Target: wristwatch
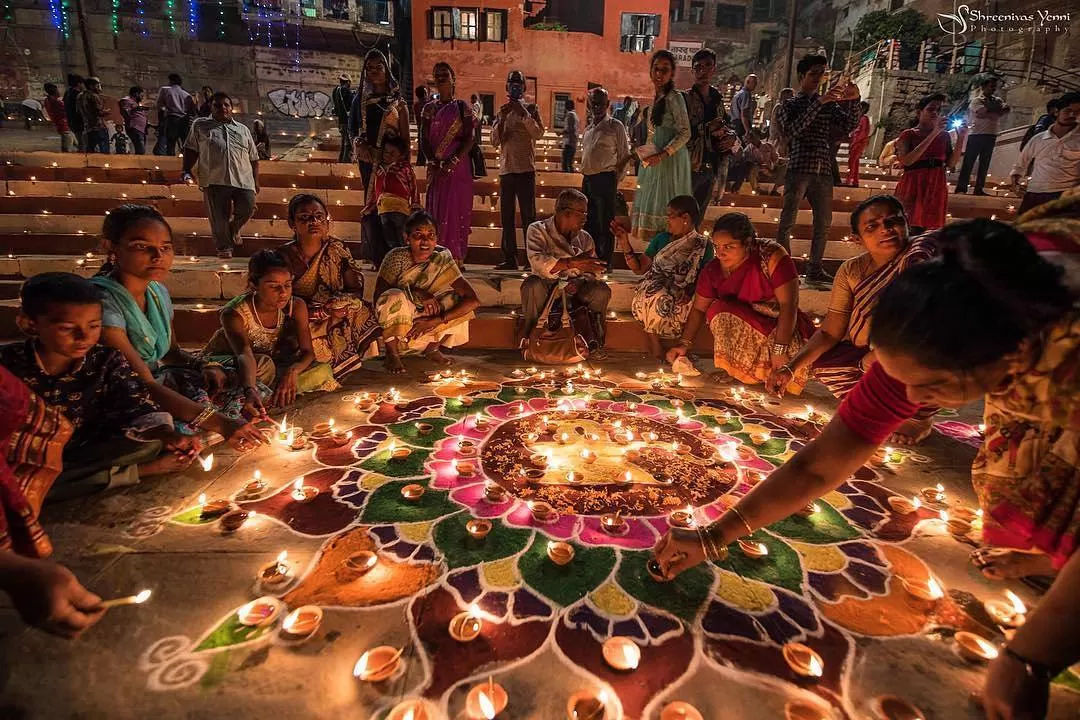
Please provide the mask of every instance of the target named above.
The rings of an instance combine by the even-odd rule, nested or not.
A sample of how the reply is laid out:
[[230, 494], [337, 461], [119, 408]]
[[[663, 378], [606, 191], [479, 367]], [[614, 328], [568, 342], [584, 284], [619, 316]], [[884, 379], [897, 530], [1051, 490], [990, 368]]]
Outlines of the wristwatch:
[[1050, 682], [1058, 673], [1048, 666], [1028, 659], [1006, 646], [1004, 649], [1006, 655], [1023, 665], [1028, 676], [1043, 682]]

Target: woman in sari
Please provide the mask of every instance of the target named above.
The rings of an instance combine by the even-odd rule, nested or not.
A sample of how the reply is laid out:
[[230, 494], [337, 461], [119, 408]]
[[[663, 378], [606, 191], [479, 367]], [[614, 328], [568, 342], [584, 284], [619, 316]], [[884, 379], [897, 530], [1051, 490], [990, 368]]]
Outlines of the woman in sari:
[[407, 246], [391, 250], [380, 268], [375, 290], [376, 313], [386, 347], [386, 367], [389, 373], [405, 373], [402, 353], [410, 351], [422, 352], [430, 359], [441, 365], [453, 363], [442, 351], [468, 342], [468, 324], [479, 304], [475, 291], [464, 277], [449, 251], [438, 246], [438, 231], [435, 219], [425, 211], [417, 211], [410, 216], [405, 225]]
[[[741, 383], [754, 384], [766, 381], [773, 370], [783, 366], [813, 332], [812, 322], [798, 307], [798, 273], [789, 255], [777, 242], [758, 238], [748, 217], [741, 213], [726, 213], [715, 222], [711, 239], [717, 256], [701, 272], [697, 281], [693, 307], [678, 342], [666, 355], [669, 363], [685, 355], [706, 318], [714, 340], [714, 364], [720, 370], [711, 378], [715, 382], [723, 381], [728, 375]], [[796, 394], [800, 393], [808, 375], [805, 369], [790, 379], [786, 389]]]
[[632, 304], [633, 315], [644, 327], [649, 351], [657, 360], [664, 361], [663, 341], [678, 338], [691, 311], [695, 285], [700, 271], [713, 257], [713, 248], [707, 237], [697, 232], [699, 209], [693, 195], [676, 196], [667, 205], [667, 230], [656, 235], [643, 253], [633, 252], [626, 228], [613, 221], [611, 225], [618, 249], [623, 252], [628, 266], [635, 274], [643, 276], [636, 286]]
[[[783, 366], [773, 371], [767, 384], [769, 390], [781, 395], [792, 377], [803, 375], [811, 369], [816, 379], [823, 383], [835, 397], [842, 398], [852, 389], [876, 358], [869, 345], [871, 314], [881, 293], [898, 274], [912, 265], [931, 258], [936, 250], [931, 235], [910, 241], [904, 208], [898, 199], [888, 194], [867, 198], [851, 213], [851, 229], [867, 251], [844, 262], [836, 274], [826, 318], [806, 344]], [[902, 429], [892, 441], [900, 445], [921, 441], [932, 429], [933, 410], [921, 411], [917, 420]]]
[[[339, 388], [327, 363], [315, 362], [306, 303], [292, 294], [292, 274], [285, 259], [277, 251], [265, 249], [257, 252], [250, 258], [248, 273], [249, 289], [226, 304], [221, 313], [222, 326], [203, 350], [203, 356], [237, 373], [244, 401], [261, 415], [266, 415], [266, 407], [284, 407], [292, 404], [297, 395], [316, 390], [332, 391]], [[264, 406], [264, 397], [270, 398]]]
[[463, 267], [471, 228], [473, 196], [473, 177], [469, 154], [475, 143], [474, 127], [478, 127], [478, 121], [467, 102], [454, 98], [455, 84], [454, 71], [448, 63], [440, 62], [434, 66], [433, 74], [439, 99], [426, 105], [421, 118], [420, 131], [421, 144], [429, 161], [429, 173], [426, 197], [426, 210], [435, 219], [440, 230], [440, 242], [452, 255], [459, 266]]
[[1063, 281], [1063, 269], [1041, 258], [1024, 235], [1002, 223], [982, 219], [948, 225], [939, 233], [940, 255], [901, 273], [883, 292], [874, 311], [871, 338], [878, 359], [820, 434], [715, 522], [692, 532], [673, 531], [659, 541], [655, 551], [659, 571], [668, 579], [708, 558], [715, 558], [727, 543], [786, 517], [845, 482], [901, 424], [925, 405], [956, 407], [983, 400], [985, 437], [972, 465], [972, 479], [983, 515], [982, 541], [996, 547], [977, 551], [972, 560], [994, 579], [1058, 572], [1051, 588], [991, 664], [983, 684], [982, 703], [988, 718], [1045, 717], [1050, 679], [1080, 658], [1080, 615], [1074, 611], [1080, 592], [1080, 501], [1080, 316], [1076, 295]]
[[675, 57], [668, 50], [658, 50], [652, 56], [650, 64], [650, 76], [655, 88], [654, 104], [644, 113], [647, 124], [646, 143], [635, 150], [642, 163], [638, 179], [638, 187], [633, 200], [631, 218], [634, 238], [646, 243], [657, 233], [666, 229], [666, 206], [673, 197], [692, 194], [690, 160], [686, 145], [691, 136], [687, 107], [683, 95], [674, 88]]
[[364, 287], [362, 272], [356, 265], [349, 251], [342, 242], [331, 235], [331, 219], [323, 201], [313, 194], [298, 194], [289, 201], [288, 222], [296, 238], [277, 249], [285, 259], [293, 276], [293, 293], [304, 300], [308, 308], [310, 332], [316, 361], [330, 363], [334, 377], [339, 379], [359, 366], [365, 356], [369, 354], [380, 329], [370, 305], [363, 300]]
[[[408, 146], [411, 138], [408, 103], [400, 94], [397, 82], [390, 71], [386, 58], [379, 50], [371, 49], [365, 56], [359, 89], [353, 99], [349, 115], [349, 135], [353, 142], [354, 156], [357, 160], [365, 191], [370, 192], [369, 184], [373, 167], [382, 163], [382, 150], [385, 138], [392, 136], [404, 138]], [[405, 157], [410, 158], [411, 154], [407, 146]]]
[[164, 284], [174, 260], [174, 250], [170, 226], [155, 208], [127, 203], [111, 210], [104, 221], [102, 231], [110, 259], [91, 281], [103, 292], [103, 303], [101, 342], [119, 351], [149, 388], [154, 401], [192, 432], [203, 429], [219, 433], [238, 449], [249, 449], [268, 442], [254, 425], [239, 417], [241, 407], [237, 403], [228, 417], [210, 402], [223, 396], [229, 378], [222, 368], [180, 348], [173, 331], [173, 307], [169, 293]]

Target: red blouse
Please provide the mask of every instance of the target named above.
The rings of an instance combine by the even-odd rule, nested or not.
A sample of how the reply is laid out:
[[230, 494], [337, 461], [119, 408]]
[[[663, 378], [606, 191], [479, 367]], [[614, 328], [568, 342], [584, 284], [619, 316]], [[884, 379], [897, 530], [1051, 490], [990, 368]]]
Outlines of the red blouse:
[[874, 444], [881, 444], [906, 421], [915, 415], [921, 406], [908, 400], [905, 385], [887, 374], [878, 363], [874, 363], [840, 404], [837, 415], [853, 433]]
[[[729, 300], [737, 300], [748, 305], [760, 302], [767, 302], [775, 300], [775, 289], [797, 278], [798, 274], [796, 266], [789, 255], [781, 249], [782, 255], [776, 262], [770, 274], [766, 275], [763, 259], [757, 251], [752, 251], [746, 261], [735, 270], [730, 276], [726, 276], [718, 258], [708, 263], [698, 276], [695, 293], [705, 298]], [[723, 307], [715, 303], [708, 309], [707, 320], [711, 322], [713, 318]]]

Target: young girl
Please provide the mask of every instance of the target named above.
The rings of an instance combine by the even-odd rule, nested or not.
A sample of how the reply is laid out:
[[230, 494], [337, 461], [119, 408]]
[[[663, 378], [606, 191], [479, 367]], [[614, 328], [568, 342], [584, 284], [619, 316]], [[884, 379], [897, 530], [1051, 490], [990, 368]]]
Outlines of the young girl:
[[253, 123], [252, 132], [258, 155], [260, 160], [271, 160], [271, 144], [269, 135], [266, 129], [264, 121], [260, 119], [256, 119]]
[[376, 267], [380, 266], [388, 251], [404, 245], [404, 224], [413, 208], [420, 205], [415, 175], [406, 155], [407, 145], [405, 139], [395, 136], [387, 139], [384, 144], [382, 163], [375, 167], [368, 201], [362, 210], [364, 233], [364, 250]]
[[316, 390], [334, 390], [338, 388], [328, 364], [316, 362], [309, 329], [307, 305], [303, 300], [292, 296], [292, 275], [284, 258], [274, 250], [265, 249], [257, 252], [249, 260], [248, 273], [249, 289], [229, 302], [221, 312], [222, 325], [203, 351], [203, 355], [237, 372], [238, 382], [245, 404], [261, 416], [267, 414], [258, 383], [274, 387], [268, 406], [283, 407], [292, 403], [298, 394]]
[[210, 400], [224, 389], [227, 378], [222, 368], [180, 349], [173, 331], [173, 306], [164, 282], [175, 258], [170, 226], [156, 209], [144, 205], [125, 204], [111, 210], [103, 223], [102, 234], [106, 242], [109, 260], [92, 281], [104, 294], [101, 342], [119, 351], [150, 388], [152, 398], [177, 421], [183, 421], [192, 430], [205, 429], [219, 433], [238, 449], [250, 449], [267, 441], [251, 422], [227, 417], [217, 411]]

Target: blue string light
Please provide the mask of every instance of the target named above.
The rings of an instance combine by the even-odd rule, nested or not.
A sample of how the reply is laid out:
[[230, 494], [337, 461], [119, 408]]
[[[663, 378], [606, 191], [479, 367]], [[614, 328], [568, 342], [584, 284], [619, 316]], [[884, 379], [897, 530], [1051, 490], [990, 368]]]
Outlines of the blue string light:
[[70, 26], [67, 17], [66, 7], [67, 3], [60, 0], [48, 0], [50, 20], [53, 27], [61, 33], [65, 39], [70, 38]]
[[188, 22], [188, 32], [189, 36], [196, 37], [198, 34], [198, 29], [199, 9], [197, 0], [187, 0]]

